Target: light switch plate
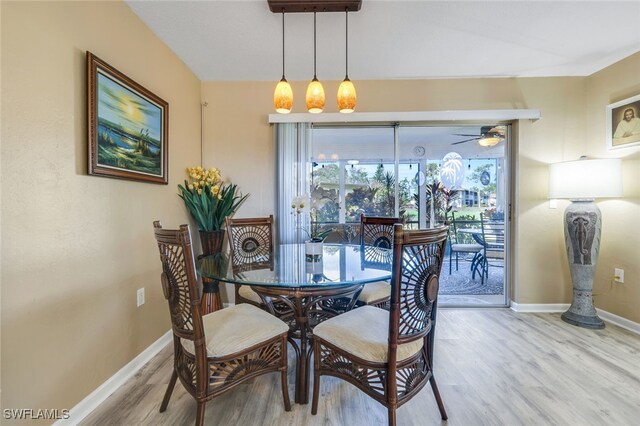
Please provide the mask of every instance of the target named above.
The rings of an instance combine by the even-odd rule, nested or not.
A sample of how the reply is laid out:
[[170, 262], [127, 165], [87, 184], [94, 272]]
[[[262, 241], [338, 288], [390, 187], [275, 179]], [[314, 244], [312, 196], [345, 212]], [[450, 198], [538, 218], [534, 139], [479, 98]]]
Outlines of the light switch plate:
[[141, 288], [137, 290], [137, 307], [139, 307], [145, 303], [145, 293], [144, 288]]

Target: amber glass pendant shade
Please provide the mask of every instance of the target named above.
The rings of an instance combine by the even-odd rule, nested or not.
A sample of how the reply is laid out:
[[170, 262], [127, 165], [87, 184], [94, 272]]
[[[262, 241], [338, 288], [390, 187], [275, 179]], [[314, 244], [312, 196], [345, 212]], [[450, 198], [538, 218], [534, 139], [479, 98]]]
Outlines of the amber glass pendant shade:
[[306, 103], [309, 113], [320, 113], [323, 111], [325, 104], [325, 95], [323, 87], [321, 83], [315, 77], [308, 86], [306, 94]]
[[314, 77], [307, 87], [306, 96], [306, 105], [309, 113], [317, 114], [323, 111], [325, 104], [325, 94], [323, 86], [318, 80], [316, 74], [316, 12], [314, 7]]
[[291, 86], [285, 78], [285, 38], [284, 15], [284, 9], [282, 15], [282, 77], [275, 89], [274, 94], [274, 107], [277, 112], [283, 114], [290, 113], [293, 105], [293, 95]]
[[355, 87], [348, 77], [348, 8], [345, 11], [345, 77], [342, 83], [340, 84], [337, 95], [337, 102], [339, 113], [351, 113], [355, 110], [357, 99]]
[[293, 105], [293, 96], [292, 89], [290, 85], [287, 80], [283, 78], [277, 85], [274, 94], [274, 105], [276, 112], [283, 114], [290, 113]]
[[355, 88], [352, 82], [348, 78], [344, 78], [346, 79], [340, 84], [338, 91], [337, 98], [337, 102], [338, 108], [340, 113], [352, 113], [355, 109], [357, 101], [357, 97]]

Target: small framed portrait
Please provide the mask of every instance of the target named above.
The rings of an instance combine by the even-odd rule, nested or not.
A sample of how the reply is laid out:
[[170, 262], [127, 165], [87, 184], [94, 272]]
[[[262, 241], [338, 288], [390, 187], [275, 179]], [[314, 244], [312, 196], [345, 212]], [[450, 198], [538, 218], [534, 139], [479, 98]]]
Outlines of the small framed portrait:
[[614, 149], [640, 145], [640, 95], [639, 95], [611, 104], [606, 107], [606, 138], [609, 149]]
[[87, 74], [88, 94], [87, 98], [88, 136], [88, 173], [92, 175], [162, 184], [168, 184], [168, 103], [91, 53], [87, 51]]

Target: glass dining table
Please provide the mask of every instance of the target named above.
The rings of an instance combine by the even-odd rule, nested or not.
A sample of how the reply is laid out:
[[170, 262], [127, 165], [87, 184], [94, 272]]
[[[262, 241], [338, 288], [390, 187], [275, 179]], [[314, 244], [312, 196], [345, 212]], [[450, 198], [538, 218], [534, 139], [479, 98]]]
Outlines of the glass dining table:
[[246, 262], [232, 262], [226, 253], [203, 257], [198, 260], [197, 270], [204, 280], [216, 281], [249, 286], [260, 296], [267, 310], [289, 324], [289, 341], [295, 350], [296, 364], [295, 403], [308, 404], [311, 347], [310, 342], [314, 325], [353, 308], [364, 284], [391, 279], [392, 250], [367, 246], [324, 243], [321, 256], [307, 256], [304, 244], [288, 244], [276, 245], [273, 252], [256, 257]]

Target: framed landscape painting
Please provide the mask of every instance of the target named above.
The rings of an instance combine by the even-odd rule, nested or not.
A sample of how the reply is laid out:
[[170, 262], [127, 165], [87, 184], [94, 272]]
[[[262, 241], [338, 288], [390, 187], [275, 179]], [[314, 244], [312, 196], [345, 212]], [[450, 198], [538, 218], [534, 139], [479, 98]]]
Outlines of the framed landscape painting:
[[606, 138], [609, 149], [613, 149], [640, 145], [640, 95], [639, 95], [611, 104], [606, 107]]
[[88, 146], [89, 174], [93, 175], [163, 184], [168, 184], [168, 103], [126, 76], [91, 53], [87, 51], [88, 117]]

